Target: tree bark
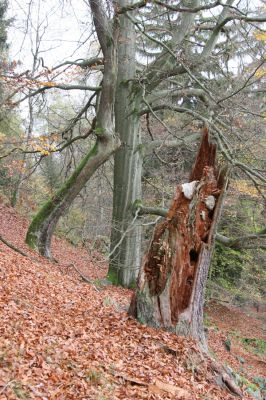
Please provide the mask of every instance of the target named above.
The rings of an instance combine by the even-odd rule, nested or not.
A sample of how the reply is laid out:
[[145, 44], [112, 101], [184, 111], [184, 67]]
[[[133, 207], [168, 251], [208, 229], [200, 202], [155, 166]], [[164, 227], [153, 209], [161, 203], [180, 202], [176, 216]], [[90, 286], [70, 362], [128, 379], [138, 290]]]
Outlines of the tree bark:
[[[141, 98], [140, 90], [133, 81], [136, 73], [135, 38], [136, 34], [134, 24], [124, 15], [120, 15], [119, 20], [120, 32], [118, 42], [118, 79], [117, 83], [115, 108], [116, 130], [120, 134], [121, 146], [115, 155], [114, 170], [114, 189], [112, 223], [110, 254], [110, 262], [108, 274], [108, 278], [115, 284], [119, 284], [128, 287], [135, 282], [140, 266], [141, 234], [141, 228], [137, 219], [132, 215], [132, 207], [136, 199], [141, 199], [141, 182], [142, 162], [139, 148], [141, 140], [139, 129], [139, 116], [137, 112], [140, 106]], [[124, 7], [132, 3], [127, 0], [120, 0], [119, 6]]]
[[65, 183], [61, 189], [50, 199], [46, 202], [33, 219], [26, 235], [26, 243], [31, 247], [35, 249], [41, 254], [46, 257], [51, 258], [51, 239], [59, 219], [67, 210], [81, 190], [99, 166], [103, 164], [108, 159], [118, 146], [118, 141], [114, 138], [103, 137], [98, 137], [95, 145], [82, 161], [69, 179]]
[[[114, 189], [111, 244], [110, 249], [111, 253], [108, 276], [113, 283], [128, 287], [135, 284], [141, 262], [141, 226], [132, 213], [136, 200], [141, 200], [141, 183], [142, 167], [141, 138], [139, 130], [140, 120], [140, 111], [143, 104], [143, 87], [136, 82], [136, 34], [133, 19], [123, 14], [119, 16], [120, 29], [118, 51], [119, 66], [115, 108], [116, 122], [116, 131], [119, 132], [122, 145], [115, 155], [114, 176]], [[176, 64], [176, 60], [173, 56], [166, 53], [153, 62], [147, 70], [146, 77], [146, 91], [149, 93], [159, 85], [161, 81], [157, 76], [159, 71], [165, 71]], [[183, 13], [180, 27], [175, 33], [173, 38], [174, 46], [178, 47], [184, 39], [195, 17], [192, 13]], [[132, 0], [119, 0], [118, 5], [121, 9], [132, 5]], [[190, 7], [198, 5], [198, 0], [192, 0]], [[129, 15], [134, 16], [134, 10]]]
[[115, 134], [114, 119], [114, 110], [115, 94], [117, 74], [117, 39], [118, 27], [116, 23], [110, 24], [105, 15], [103, 6], [100, 1], [90, 0], [90, 4], [94, 20], [95, 27], [104, 57], [104, 62], [103, 81], [99, 107], [97, 111], [95, 133], [97, 136], [96, 142], [92, 149], [83, 159], [72, 175], [63, 186], [41, 209], [34, 218], [27, 232], [26, 241], [31, 247], [36, 249], [43, 255], [47, 257], [51, 257], [51, 252], [50, 248], [52, 235], [59, 219], [68, 208], [83, 187], [100, 165], [106, 161], [120, 145], [120, 141]]
[[201, 342], [202, 347], [206, 349], [206, 344], [203, 326], [203, 312], [204, 294], [214, 243], [216, 228], [220, 217], [223, 200], [227, 184], [227, 174], [217, 168], [215, 159], [216, 145], [209, 143], [207, 129], [203, 134], [201, 145], [191, 174], [189, 183], [177, 186], [176, 194], [165, 220], [156, 227], [148, 252], [144, 259], [139, 275], [137, 289], [132, 299], [129, 312], [142, 322], [157, 327], [162, 327], [178, 334], [189, 335]]

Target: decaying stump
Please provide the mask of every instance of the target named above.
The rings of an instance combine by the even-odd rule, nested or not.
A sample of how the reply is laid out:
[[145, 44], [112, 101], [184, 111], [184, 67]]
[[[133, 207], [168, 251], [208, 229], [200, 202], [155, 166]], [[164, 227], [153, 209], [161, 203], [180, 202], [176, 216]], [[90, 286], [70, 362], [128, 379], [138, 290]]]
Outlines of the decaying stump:
[[177, 186], [176, 194], [165, 220], [156, 226], [150, 246], [139, 273], [137, 290], [132, 299], [129, 312], [142, 322], [157, 327], [161, 327], [173, 331], [178, 334], [189, 335], [197, 339], [206, 350], [206, 346], [203, 325], [203, 314], [204, 292], [214, 244], [214, 237], [217, 224], [220, 216], [224, 192], [227, 185], [226, 172], [222, 173], [216, 165], [216, 145], [209, 143], [207, 128], [203, 133], [202, 140], [190, 178], [190, 182]]

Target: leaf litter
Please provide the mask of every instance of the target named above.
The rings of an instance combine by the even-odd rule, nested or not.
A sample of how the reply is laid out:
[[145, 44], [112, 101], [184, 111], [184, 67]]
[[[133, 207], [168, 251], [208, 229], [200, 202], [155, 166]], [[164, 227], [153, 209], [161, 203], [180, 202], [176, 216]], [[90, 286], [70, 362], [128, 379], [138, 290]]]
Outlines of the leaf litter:
[[[39, 256], [25, 245], [23, 240], [28, 226], [27, 220], [21, 217], [11, 208], [0, 204], [0, 234], [31, 256], [31, 259], [20, 255], [0, 242], [0, 399], [73, 400], [159, 399], [210, 400], [222, 399], [227, 400], [236, 398], [226, 390], [215, 384], [215, 378], [207, 356], [203, 361], [197, 355], [197, 346], [191, 339], [178, 337], [174, 334], [142, 325], [127, 315], [126, 308], [132, 294], [131, 290], [109, 286], [96, 287], [82, 281], [76, 271], [66, 266], [73, 262], [89, 279], [102, 279], [106, 273], [106, 265], [97, 270], [97, 266], [84, 249], [72, 247], [67, 241], [56, 238], [53, 242], [53, 251], [59, 263], [55, 264]], [[243, 398], [251, 399], [247, 393]]]

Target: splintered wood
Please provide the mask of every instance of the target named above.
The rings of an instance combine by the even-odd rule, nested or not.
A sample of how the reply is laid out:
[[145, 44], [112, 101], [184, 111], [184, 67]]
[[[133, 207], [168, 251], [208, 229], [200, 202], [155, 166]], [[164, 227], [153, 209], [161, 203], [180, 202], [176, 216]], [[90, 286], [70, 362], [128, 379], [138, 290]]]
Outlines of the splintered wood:
[[157, 225], [148, 251], [145, 257], [139, 274], [137, 290], [132, 300], [129, 312], [142, 321], [153, 326], [160, 327], [175, 331], [179, 334], [191, 335], [200, 341], [205, 348], [205, 341], [202, 320], [203, 297], [214, 243], [214, 237], [216, 226], [220, 216], [222, 204], [222, 200], [226, 185], [225, 174], [216, 166], [216, 146], [209, 142], [209, 137], [207, 129], [205, 129], [195, 163], [191, 173], [189, 183], [177, 186], [175, 197], [168, 212], [166, 220]]

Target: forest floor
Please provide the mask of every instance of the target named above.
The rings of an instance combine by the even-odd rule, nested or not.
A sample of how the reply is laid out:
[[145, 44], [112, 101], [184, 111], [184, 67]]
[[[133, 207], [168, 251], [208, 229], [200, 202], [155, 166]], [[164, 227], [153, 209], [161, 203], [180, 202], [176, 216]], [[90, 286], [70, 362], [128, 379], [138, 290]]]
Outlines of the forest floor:
[[[24, 243], [28, 221], [0, 202], [0, 235], [27, 254], [28, 258], [0, 243], [0, 399], [74, 400], [85, 399], [101, 400], [160, 399], [211, 400], [220, 399], [227, 400], [237, 398], [226, 389], [216, 384], [209, 357], [202, 358], [195, 343], [191, 340], [142, 325], [127, 315], [126, 311], [132, 294], [132, 290], [100, 285], [100, 279], [106, 275], [106, 264], [99, 254], [90, 255], [84, 249], [71, 246], [67, 241], [55, 238], [53, 242], [53, 254], [58, 263], [49, 262], [32, 251]], [[210, 352], [213, 358], [231, 367], [242, 383], [243, 399], [263, 398], [251, 396], [247, 391], [256, 389], [252, 382], [265, 386], [266, 359], [265, 354], [266, 332], [264, 312], [251, 309], [246, 311], [232, 305], [211, 301], [206, 308], [206, 321]], [[75, 267], [94, 283], [89, 284], [82, 280]]]

